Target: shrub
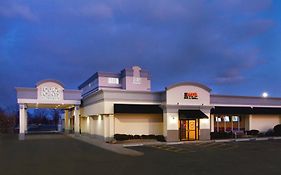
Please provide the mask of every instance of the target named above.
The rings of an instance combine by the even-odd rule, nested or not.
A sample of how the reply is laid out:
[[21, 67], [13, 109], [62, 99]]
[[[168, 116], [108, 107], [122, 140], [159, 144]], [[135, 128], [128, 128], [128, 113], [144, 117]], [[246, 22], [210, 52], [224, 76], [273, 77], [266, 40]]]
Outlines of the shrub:
[[234, 136], [232, 132], [212, 132], [211, 135], [211, 139], [224, 139], [233, 138]]
[[141, 139], [141, 136], [139, 135], [135, 135], [134, 134], [133, 139]]
[[115, 134], [114, 137], [115, 140], [120, 141], [128, 140], [137, 139], [156, 139], [158, 141], [164, 142], [166, 141], [164, 136], [162, 135], [152, 135], [154, 134], [148, 135], [133, 135], [119, 134]]
[[155, 137], [157, 141], [164, 142], [166, 142], [166, 140], [164, 136], [162, 135], [156, 135]]
[[149, 139], [149, 136], [147, 135], [141, 135], [141, 139]]
[[276, 136], [281, 136], [281, 124], [279, 124], [275, 126], [274, 127], [273, 129]]
[[259, 134], [259, 130], [249, 130], [251, 131], [247, 131], [247, 135], [252, 135], [257, 136]]
[[275, 134], [273, 130], [274, 129], [270, 129], [266, 132], [265, 133], [264, 135], [267, 136], [274, 136]]
[[156, 139], [156, 135], [151, 134], [147, 136], [150, 138], [148, 139]]
[[115, 139], [118, 141], [122, 141], [131, 139], [130, 138], [130, 136], [125, 134], [115, 134], [114, 136], [114, 140]]

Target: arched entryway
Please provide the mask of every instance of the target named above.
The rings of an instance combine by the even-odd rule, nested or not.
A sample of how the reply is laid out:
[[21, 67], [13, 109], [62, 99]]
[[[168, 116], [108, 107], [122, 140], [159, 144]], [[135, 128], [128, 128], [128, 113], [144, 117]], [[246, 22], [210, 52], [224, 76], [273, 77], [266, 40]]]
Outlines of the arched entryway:
[[78, 134], [80, 129], [79, 124], [79, 107], [81, 103], [81, 90], [71, 90], [65, 89], [63, 84], [58, 81], [54, 80], [43, 80], [36, 84], [35, 88], [28, 88], [18, 87], [16, 88], [17, 94], [17, 101], [19, 105], [19, 139], [24, 141], [27, 130], [27, 108], [46, 108], [61, 109], [65, 110], [65, 130], [71, 130], [70, 122], [70, 118], [73, 117], [74, 119], [74, 132]]

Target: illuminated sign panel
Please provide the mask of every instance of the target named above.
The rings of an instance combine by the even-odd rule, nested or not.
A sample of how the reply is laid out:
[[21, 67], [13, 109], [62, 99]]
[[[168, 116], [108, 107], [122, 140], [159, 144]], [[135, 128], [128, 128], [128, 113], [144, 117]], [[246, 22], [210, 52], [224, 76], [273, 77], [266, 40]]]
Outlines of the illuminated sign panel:
[[42, 87], [41, 94], [41, 98], [45, 100], [60, 100], [61, 98], [61, 90], [59, 88], [55, 87]]
[[184, 93], [184, 99], [198, 99], [198, 93], [194, 92], [188, 92]]

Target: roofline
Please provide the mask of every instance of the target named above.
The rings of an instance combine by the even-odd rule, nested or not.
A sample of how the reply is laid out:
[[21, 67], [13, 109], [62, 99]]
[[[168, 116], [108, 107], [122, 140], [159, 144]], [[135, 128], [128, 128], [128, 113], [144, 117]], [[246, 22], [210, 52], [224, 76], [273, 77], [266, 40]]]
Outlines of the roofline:
[[256, 96], [248, 96], [234, 95], [228, 95], [214, 94], [209, 95], [212, 97], [212, 96], [215, 97], [223, 97], [238, 98], [246, 98], [261, 99], [268, 99], [281, 100], [281, 97], [268, 97], [264, 98], [266, 97]]
[[84, 87], [94, 80], [96, 78], [99, 76], [106, 77], [112, 77], [117, 78], [117, 77], [119, 78], [120, 77], [120, 73], [108, 72], [97, 72], [95, 73], [85, 81], [78, 86], [79, 90], [80, 89]]
[[169, 86], [164, 89], [168, 90], [171, 89], [175, 87], [186, 85], [196, 86], [206, 90], [206, 91], [211, 92], [211, 89], [208, 87], [200, 83], [194, 82], [179, 82], [181, 83], [177, 83]]
[[42, 80], [37, 83], [36, 86], [37, 87], [42, 84], [48, 82], [52, 82], [58, 84], [64, 88], [64, 83], [63, 85], [60, 81], [52, 79], [44, 79], [46, 80]]

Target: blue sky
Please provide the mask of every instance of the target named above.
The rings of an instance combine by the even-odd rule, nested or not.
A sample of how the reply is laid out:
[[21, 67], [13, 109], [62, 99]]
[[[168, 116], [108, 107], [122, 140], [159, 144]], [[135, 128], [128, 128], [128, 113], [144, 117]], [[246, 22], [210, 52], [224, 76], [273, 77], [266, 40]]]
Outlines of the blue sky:
[[33, 87], [39, 80], [52, 78], [61, 81], [68, 88], [75, 88], [90, 76], [97, 71], [117, 72], [126, 67], [138, 65], [152, 73], [152, 89], [156, 91], [176, 82], [183, 81], [196, 81], [207, 85], [217, 94], [253, 95], [258, 96], [264, 91], [268, 91], [271, 96], [281, 97], [281, 58], [281, 31], [281, 2], [277, 0], [155, 0], [99, 0], [66, 0], [47, 0], [41, 1], [33, 0], [0, 1], [0, 106], [12, 105], [16, 103], [15, 91], [14, 87]]

